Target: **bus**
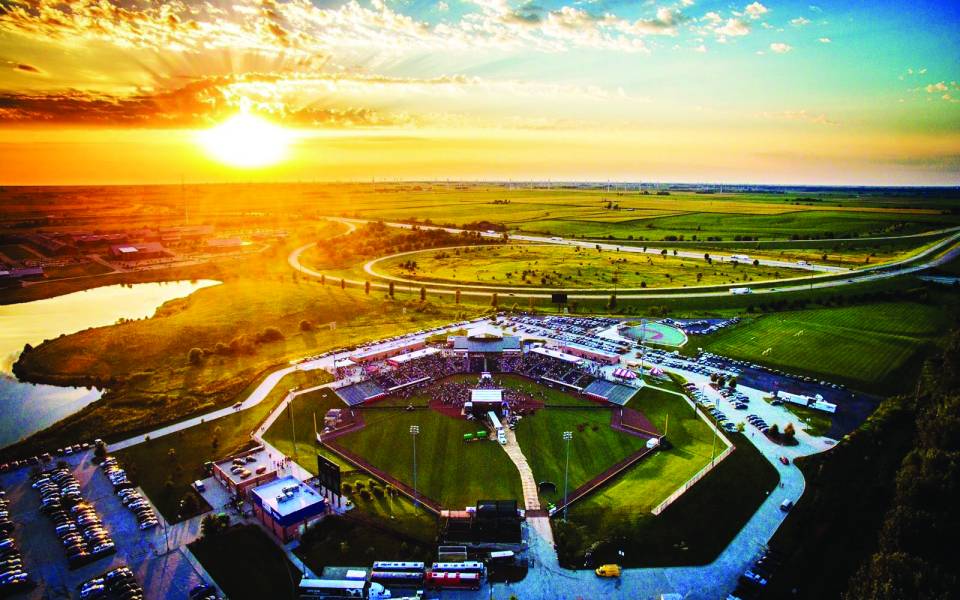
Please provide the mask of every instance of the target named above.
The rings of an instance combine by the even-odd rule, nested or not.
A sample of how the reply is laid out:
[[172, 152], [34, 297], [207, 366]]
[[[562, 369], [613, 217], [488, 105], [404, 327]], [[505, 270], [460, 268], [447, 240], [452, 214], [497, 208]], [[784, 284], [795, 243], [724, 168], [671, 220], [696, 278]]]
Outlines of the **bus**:
[[422, 572], [427, 568], [424, 562], [382, 561], [375, 561], [371, 570], [384, 572], [389, 571], [402, 571], [411, 572], [415, 571]]
[[299, 600], [311, 600], [331, 598], [355, 598], [373, 600], [385, 600], [391, 598], [391, 593], [378, 583], [372, 583], [361, 580], [332, 580], [303, 578], [299, 584], [298, 593]]
[[370, 581], [382, 584], [391, 587], [418, 587], [422, 585], [424, 580], [425, 575], [423, 571], [381, 571], [373, 570], [370, 575]]
[[436, 562], [432, 564], [431, 572], [449, 572], [474, 573], [485, 574], [485, 567], [482, 562], [476, 561], [465, 561], [461, 562]]
[[437, 589], [464, 589], [479, 590], [480, 588], [482, 579], [480, 574], [476, 573], [444, 572], [442, 571], [431, 571], [427, 573], [426, 584], [428, 588]]

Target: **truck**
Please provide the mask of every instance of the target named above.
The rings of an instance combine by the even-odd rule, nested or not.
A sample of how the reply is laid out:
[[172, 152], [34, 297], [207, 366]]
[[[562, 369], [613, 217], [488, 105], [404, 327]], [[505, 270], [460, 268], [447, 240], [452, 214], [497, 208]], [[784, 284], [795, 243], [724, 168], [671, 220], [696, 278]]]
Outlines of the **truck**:
[[730, 293], [734, 295], [744, 295], [753, 293], [752, 289], [748, 287], [739, 287], [735, 288], [730, 288]]

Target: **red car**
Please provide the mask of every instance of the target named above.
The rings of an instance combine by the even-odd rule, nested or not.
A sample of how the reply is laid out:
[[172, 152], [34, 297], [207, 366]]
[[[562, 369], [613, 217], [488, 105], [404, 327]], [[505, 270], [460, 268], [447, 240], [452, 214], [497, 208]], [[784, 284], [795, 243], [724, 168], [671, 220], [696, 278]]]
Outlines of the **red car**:
[[779, 459], [781, 463], [785, 465], [789, 465], [790, 463], [789, 459], [785, 456], [780, 456]]

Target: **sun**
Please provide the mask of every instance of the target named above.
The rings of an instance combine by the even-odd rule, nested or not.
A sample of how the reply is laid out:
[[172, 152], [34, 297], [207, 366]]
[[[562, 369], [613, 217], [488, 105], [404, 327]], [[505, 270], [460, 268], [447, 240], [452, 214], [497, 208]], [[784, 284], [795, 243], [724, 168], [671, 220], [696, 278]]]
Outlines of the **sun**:
[[292, 136], [290, 131], [261, 118], [246, 112], [241, 112], [212, 128], [198, 133], [199, 142], [212, 157], [221, 162], [235, 167], [248, 168], [264, 167], [278, 163], [285, 158]]

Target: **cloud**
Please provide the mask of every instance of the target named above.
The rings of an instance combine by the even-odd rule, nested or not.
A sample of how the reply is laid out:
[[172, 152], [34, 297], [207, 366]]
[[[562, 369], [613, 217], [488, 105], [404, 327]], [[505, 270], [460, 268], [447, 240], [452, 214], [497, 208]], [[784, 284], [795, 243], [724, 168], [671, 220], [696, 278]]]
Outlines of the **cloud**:
[[801, 16], [793, 19], [790, 22], [793, 26], [798, 27], [802, 27], [807, 25], [811, 23], [810, 20]]
[[808, 7], [810, 11], [817, 13], [821, 13], [823, 12], [822, 8], [816, 5], [809, 5]]
[[442, 0], [436, 3], [436, 9], [440, 12], [446, 12], [449, 10], [449, 6], [447, 2], [446, 2]]
[[752, 19], [757, 19], [769, 12], [769, 9], [758, 1], [756, 1], [751, 4], [747, 5], [744, 10], [747, 15]]
[[831, 38], [827, 37], [822, 37], [818, 39], [819, 42], [823, 44], [828, 44], [832, 43], [832, 42]]
[[949, 89], [947, 85], [944, 81], [941, 81], [936, 83], [927, 85], [924, 89], [928, 93], [936, 93], [945, 92]]
[[13, 61], [5, 61], [13, 70], [20, 73], [33, 74], [41, 74], [44, 72], [40, 69], [32, 65]]
[[707, 48], [704, 44], [700, 44], [700, 45], [694, 48], [694, 51], [701, 53], [705, 53], [707, 52]]
[[779, 54], [784, 54], [789, 52], [794, 48], [788, 44], [779, 42], [774, 42], [776, 43], [771, 43], [769, 47], [772, 52]]
[[822, 125], [829, 125], [834, 126], [839, 124], [829, 119], [823, 114], [813, 114], [804, 109], [799, 110], [788, 110], [776, 112], [764, 112], [759, 114], [759, 116], [766, 119], [791, 121]]
[[735, 37], [744, 36], [750, 33], [750, 27], [748, 23], [736, 18], [730, 18], [721, 26], [714, 29], [714, 31], [718, 36], [725, 37]]

